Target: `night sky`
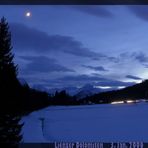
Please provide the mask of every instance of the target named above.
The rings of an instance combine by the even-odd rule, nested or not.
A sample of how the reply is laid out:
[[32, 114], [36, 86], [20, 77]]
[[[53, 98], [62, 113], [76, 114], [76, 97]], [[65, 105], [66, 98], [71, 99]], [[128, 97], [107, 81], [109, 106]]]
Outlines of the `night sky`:
[[[130, 82], [140, 82], [144, 79], [148, 79], [148, 6], [131, 6], [121, 5], [123, 6], [115, 5], [116, 6], [108, 5], [81, 5], [83, 6], [75, 5], [48, 5], [40, 5], [36, 6], [22, 5], [15, 6], [15, 5], [8, 6], [0, 5], [0, 15], [5, 17], [9, 23], [12, 36], [13, 53], [15, 54], [15, 62], [19, 67], [19, 73], [18, 77], [27, 81], [32, 86], [42, 86], [46, 88], [80, 87], [87, 84], [91, 84], [95, 87], [123, 87], [133, 84]], [[30, 12], [31, 16], [26, 16], [26, 12]]]

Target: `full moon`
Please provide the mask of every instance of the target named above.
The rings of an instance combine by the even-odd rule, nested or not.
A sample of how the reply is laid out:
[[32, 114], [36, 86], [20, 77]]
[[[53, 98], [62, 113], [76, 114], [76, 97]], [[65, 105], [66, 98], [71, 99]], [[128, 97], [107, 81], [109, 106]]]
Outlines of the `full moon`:
[[25, 16], [27, 17], [31, 17], [31, 12], [26, 12]]

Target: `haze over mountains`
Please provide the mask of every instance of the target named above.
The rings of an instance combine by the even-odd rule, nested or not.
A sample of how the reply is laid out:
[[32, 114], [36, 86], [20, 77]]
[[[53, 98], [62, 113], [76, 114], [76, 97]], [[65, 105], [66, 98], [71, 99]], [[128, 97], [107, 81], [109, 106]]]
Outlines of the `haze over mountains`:
[[[49, 93], [49, 94], [53, 94], [57, 91], [58, 92], [65, 90], [69, 95], [79, 97], [77, 98], [82, 98], [84, 97], [93, 95], [98, 93], [110, 91], [114, 90], [118, 90], [123, 88], [126, 86], [119, 86], [121, 87], [117, 86], [112, 87], [106, 86], [99, 86], [97, 87], [90, 84], [87, 84], [81, 87], [70, 87], [58, 88], [54, 88], [48, 89], [45, 87], [41, 85], [34, 85], [33, 88], [41, 91], [45, 91]], [[135, 84], [134, 81], [132, 84], [132, 82], [128, 85], [131, 86]]]

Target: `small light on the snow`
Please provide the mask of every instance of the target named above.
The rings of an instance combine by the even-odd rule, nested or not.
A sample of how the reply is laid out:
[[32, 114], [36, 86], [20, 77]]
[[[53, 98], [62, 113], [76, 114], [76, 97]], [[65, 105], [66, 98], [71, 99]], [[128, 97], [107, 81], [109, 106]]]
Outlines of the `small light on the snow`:
[[125, 102], [123, 101], [116, 101], [114, 102], [110, 103], [112, 104], [121, 104]]
[[135, 101], [131, 100], [128, 100], [125, 102], [129, 103], [133, 103]]

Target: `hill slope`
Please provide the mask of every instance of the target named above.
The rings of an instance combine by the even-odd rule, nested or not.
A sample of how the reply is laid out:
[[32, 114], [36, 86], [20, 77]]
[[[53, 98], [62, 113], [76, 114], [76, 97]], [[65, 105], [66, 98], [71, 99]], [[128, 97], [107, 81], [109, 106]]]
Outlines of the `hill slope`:
[[105, 103], [109, 103], [113, 101], [122, 100], [130, 100], [128, 99], [132, 100], [143, 99], [148, 99], [148, 80], [146, 80], [141, 83], [131, 86], [127, 87], [123, 89], [119, 90], [110, 91], [96, 94], [86, 98], [83, 100], [88, 100], [95, 103], [99, 103], [101, 102]]

